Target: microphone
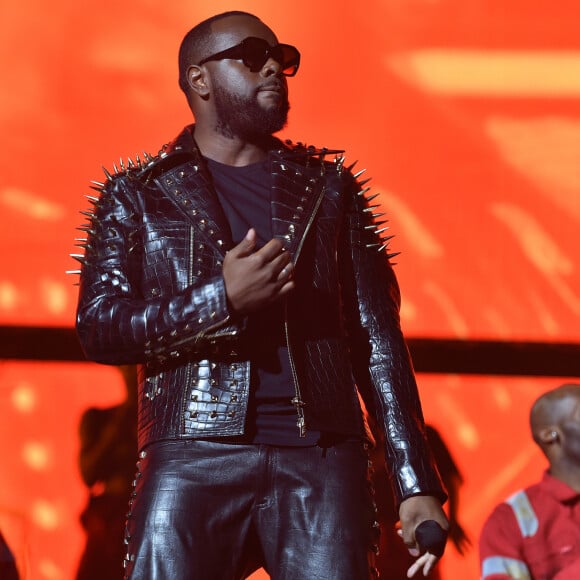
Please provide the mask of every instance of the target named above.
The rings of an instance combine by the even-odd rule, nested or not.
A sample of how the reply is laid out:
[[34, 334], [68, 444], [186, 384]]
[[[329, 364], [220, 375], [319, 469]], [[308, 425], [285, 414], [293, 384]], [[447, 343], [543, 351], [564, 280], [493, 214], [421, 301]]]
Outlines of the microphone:
[[428, 552], [440, 558], [444, 553], [448, 532], [442, 528], [435, 520], [426, 520], [417, 526], [415, 533], [415, 537], [421, 553]]

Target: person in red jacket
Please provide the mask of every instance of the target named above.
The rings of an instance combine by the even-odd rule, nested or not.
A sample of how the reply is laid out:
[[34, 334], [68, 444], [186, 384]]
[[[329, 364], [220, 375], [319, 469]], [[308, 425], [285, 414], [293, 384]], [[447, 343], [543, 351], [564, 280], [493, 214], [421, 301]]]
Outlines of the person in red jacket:
[[545, 393], [537, 399], [531, 409], [530, 420], [532, 436], [548, 460], [549, 466], [541, 481], [515, 493], [495, 508], [485, 523], [481, 533], [479, 543], [482, 580], [503, 580], [510, 578], [521, 580], [577, 580], [580, 576], [580, 384], [567, 383]]

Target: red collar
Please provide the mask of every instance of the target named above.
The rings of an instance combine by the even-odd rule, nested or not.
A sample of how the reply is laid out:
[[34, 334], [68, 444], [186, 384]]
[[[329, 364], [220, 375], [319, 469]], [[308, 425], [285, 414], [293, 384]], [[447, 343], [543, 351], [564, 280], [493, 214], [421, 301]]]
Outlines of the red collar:
[[570, 503], [576, 500], [580, 497], [580, 493], [579, 493], [561, 480], [551, 475], [547, 469], [544, 473], [541, 483], [542, 487], [546, 488], [547, 492], [551, 495], [558, 501], [561, 503]]

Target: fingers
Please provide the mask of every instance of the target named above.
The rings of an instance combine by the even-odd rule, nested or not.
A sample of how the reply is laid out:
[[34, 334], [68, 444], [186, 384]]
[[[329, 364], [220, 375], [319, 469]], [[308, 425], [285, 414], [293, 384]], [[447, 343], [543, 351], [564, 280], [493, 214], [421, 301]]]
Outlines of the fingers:
[[236, 246], [226, 254], [222, 268], [227, 297], [232, 311], [241, 314], [251, 312], [268, 305], [284, 296], [294, 289], [293, 273], [294, 267], [291, 261], [291, 254], [285, 250], [282, 242], [278, 239], [272, 239], [256, 251], [256, 233], [254, 229], [250, 229], [244, 239]]
[[263, 247], [254, 253], [253, 257], [261, 262], [264, 268], [269, 268], [271, 273], [272, 280], [283, 284], [287, 282], [292, 278], [294, 266], [291, 260], [291, 256], [285, 249], [281, 241], [277, 239], [272, 239]]
[[417, 559], [409, 568], [407, 572], [407, 577], [410, 578], [414, 577], [421, 570], [423, 576], [427, 576], [439, 560], [441, 554], [437, 555], [432, 553], [427, 550], [423, 552], [420, 548], [420, 544], [414, 536], [413, 534], [406, 535], [402, 529], [397, 530], [398, 535], [402, 538], [408, 550], [409, 554], [413, 557], [417, 557]]
[[448, 524], [447, 519], [438, 499], [433, 496], [414, 496], [402, 501], [399, 510], [401, 524], [403, 531], [402, 537], [407, 547], [418, 549], [420, 554], [428, 552], [432, 555], [441, 556], [445, 546]]
[[406, 546], [410, 555], [413, 557], [416, 557], [420, 555], [420, 551], [416, 546], [415, 548], [415, 543], [410, 539], [405, 539], [403, 530], [400, 527], [397, 531], [397, 533], [401, 539], [402, 539]]
[[272, 273], [271, 279], [276, 289], [275, 298], [281, 298], [287, 295], [295, 288], [295, 284], [293, 280], [294, 269], [294, 265], [288, 252], [286, 252], [282, 247], [281, 253], [274, 257], [269, 264], [269, 267]]
[[427, 576], [433, 568], [438, 560], [438, 558], [432, 554], [426, 552], [417, 559], [409, 568], [407, 572], [407, 577], [410, 578], [414, 577], [421, 569], [422, 571], [422, 575]]
[[277, 277], [278, 282], [285, 283], [292, 279], [294, 270], [294, 266], [291, 261], [287, 261], [279, 271]]
[[276, 258], [282, 255], [288, 255], [282, 243], [279, 239], [274, 238], [269, 241], [261, 248], [255, 252], [255, 255], [260, 257], [266, 262], [271, 262]]
[[246, 234], [243, 240], [228, 252], [234, 257], [237, 258], [247, 256], [251, 254], [255, 247], [257, 238], [256, 233], [254, 228], [250, 228]]
[[278, 291], [276, 297], [276, 299], [281, 299], [292, 292], [294, 290], [295, 286], [295, 285], [294, 281], [289, 281], [289, 282], [283, 285]]

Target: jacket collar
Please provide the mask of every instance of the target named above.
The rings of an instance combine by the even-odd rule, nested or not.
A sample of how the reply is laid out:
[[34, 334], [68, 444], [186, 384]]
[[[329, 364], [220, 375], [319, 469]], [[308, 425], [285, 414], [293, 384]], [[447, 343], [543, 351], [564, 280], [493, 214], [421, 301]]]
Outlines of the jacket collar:
[[542, 487], [553, 497], [559, 502], [562, 503], [576, 502], [580, 498], [580, 494], [563, 481], [555, 477], [547, 469], [543, 475], [541, 483]]

